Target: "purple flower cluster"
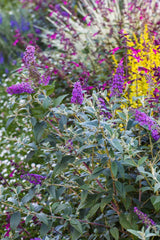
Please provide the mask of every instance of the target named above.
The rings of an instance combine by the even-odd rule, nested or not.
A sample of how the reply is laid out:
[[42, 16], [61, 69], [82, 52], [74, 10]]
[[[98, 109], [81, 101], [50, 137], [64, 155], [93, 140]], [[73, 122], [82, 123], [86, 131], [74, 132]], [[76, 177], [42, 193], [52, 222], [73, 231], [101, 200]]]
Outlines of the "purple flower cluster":
[[25, 51], [24, 54], [23, 59], [22, 59], [24, 64], [26, 68], [28, 68], [32, 65], [35, 65], [36, 64], [35, 57], [35, 47], [31, 45], [28, 45], [26, 49], [26, 53]]
[[0, 52], [0, 64], [4, 64], [4, 57], [2, 52]]
[[61, 4], [56, 4], [55, 7], [55, 11], [57, 12], [64, 17], [68, 17], [71, 15], [67, 12], [62, 10], [61, 6], [59, 5]]
[[42, 75], [40, 81], [39, 79], [39, 84], [42, 84], [46, 86], [47, 85], [48, 85], [51, 78], [48, 74], [48, 76]]
[[39, 238], [32, 238], [29, 240], [42, 240]]
[[112, 97], [113, 96], [119, 96], [123, 93], [124, 79], [124, 73], [123, 64], [121, 63], [119, 63], [118, 67], [117, 67], [115, 75], [113, 76], [113, 80], [111, 86], [111, 92], [110, 96]]
[[34, 184], [35, 185], [41, 184], [40, 185], [42, 184], [42, 180], [43, 180], [47, 177], [36, 174], [32, 174], [26, 173], [28, 174], [21, 175], [21, 178], [26, 180], [29, 181], [29, 182]]
[[148, 217], [147, 214], [146, 214], [142, 212], [136, 207], [134, 207], [134, 211], [139, 218], [139, 219], [143, 221], [143, 223], [147, 225], [148, 228], [150, 225], [155, 226], [156, 224], [153, 220]]
[[7, 93], [12, 95], [15, 94], [30, 93], [28, 94], [34, 93], [34, 90], [28, 82], [21, 82], [23, 83], [16, 84], [9, 87], [8, 87], [6, 91], [7, 91]]
[[76, 82], [74, 85], [74, 87], [72, 93], [71, 103], [80, 104], [81, 105], [83, 101], [83, 97], [82, 88], [80, 82]]
[[2, 24], [3, 20], [3, 18], [1, 14], [0, 15], [0, 24]]
[[147, 115], [143, 112], [140, 112], [140, 111], [136, 109], [134, 113], [135, 117], [135, 120], [138, 121], [141, 126], [142, 126], [146, 125], [151, 132], [152, 137], [157, 141], [160, 137], [160, 135], [157, 129], [158, 127], [158, 126], [154, 120], [153, 120]]

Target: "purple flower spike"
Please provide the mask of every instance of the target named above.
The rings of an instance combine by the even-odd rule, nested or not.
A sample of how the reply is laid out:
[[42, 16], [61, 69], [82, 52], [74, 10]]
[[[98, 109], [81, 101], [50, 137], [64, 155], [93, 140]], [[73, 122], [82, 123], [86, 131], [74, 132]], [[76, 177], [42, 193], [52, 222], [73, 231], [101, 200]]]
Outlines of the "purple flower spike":
[[123, 93], [124, 77], [124, 72], [123, 65], [124, 64], [120, 63], [117, 68], [115, 75], [114, 75], [111, 87], [111, 92], [110, 96], [112, 97], [113, 96], [118, 96], [118, 97]]
[[23, 59], [22, 59], [26, 68], [28, 68], [32, 65], [35, 65], [36, 63], [35, 58], [35, 54], [34, 56], [35, 52], [35, 47], [31, 45], [28, 45], [26, 49], [26, 52], [24, 54]]
[[74, 85], [74, 87], [72, 93], [71, 103], [80, 104], [81, 105], [83, 101], [83, 97], [82, 88], [80, 82], [76, 82]]
[[153, 226], [157, 225], [156, 224], [153, 220], [148, 217], [147, 214], [146, 214], [142, 212], [136, 207], [134, 207], [134, 211], [140, 220], [142, 220], [145, 225], [146, 223], [147, 227], [148, 227], [152, 225]]
[[26, 82], [21, 82], [23, 83], [16, 84], [9, 87], [8, 87], [6, 91], [7, 91], [7, 93], [12, 95], [15, 94], [30, 93], [28, 94], [34, 93], [34, 88], [33, 90], [30, 84]]
[[29, 239], [32, 240], [41, 240], [41, 238], [31, 238], [33, 239]]
[[135, 120], [138, 121], [141, 126], [142, 126], [146, 125], [151, 132], [152, 137], [157, 141], [160, 137], [160, 135], [157, 129], [158, 127], [158, 126], [155, 121], [151, 119], [148, 115], [143, 112], [140, 112], [140, 111], [136, 109], [134, 113], [135, 116]]
[[29, 181], [29, 182], [34, 184], [35, 185], [41, 184], [40, 185], [42, 184], [42, 180], [43, 180], [47, 177], [36, 174], [28, 174], [30, 173], [22, 175], [21, 174], [21, 178], [26, 180]]
[[3, 20], [3, 18], [1, 14], [0, 15], [0, 24], [2, 24]]

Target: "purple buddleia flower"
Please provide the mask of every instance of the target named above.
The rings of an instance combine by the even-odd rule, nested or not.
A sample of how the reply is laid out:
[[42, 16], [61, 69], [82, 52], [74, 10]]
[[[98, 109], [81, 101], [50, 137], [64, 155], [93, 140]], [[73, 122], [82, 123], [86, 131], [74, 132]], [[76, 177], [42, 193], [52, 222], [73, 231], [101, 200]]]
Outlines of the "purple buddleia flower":
[[63, 16], [65, 17], [69, 17], [71, 15], [67, 12], [62, 10], [61, 6], [59, 5], [61, 4], [56, 4], [55, 7], [56, 12], [57, 12]]
[[42, 75], [40, 81], [39, 79], [39, 84], [42, 84], [46, 86], [47, 85], [48, 85], [51, 78], [52, 77], [48, 76]]
[[139, 218], [139, 219], [143, 221], [143, 223], [147, 225], [147, 227], [151, 226], [155, 226], [156, 224], [153, 220], [148, 217], [147, 214], [146, 214], [142, 212], [136, 207], [134, 207], [134, 211]]
[[160, 133], [158, 132], [157, 128], [159, 128], [155, 121], [151, 119], [148, 115], [143, 112], [140, 112], [140, 111], [136, 109], [134, 112], [136, 122], [137, 120], [141, 126], [147, 126], [148, 128], [151, 132], [152, 137], [157, 141], [160, 137]]
[[0, 24], [2, 24], [3, 20], [3, 18], [1, 14], [0, 15]]
[[15, 28], [15, 27], [19, 29], [19, 25], [17, 21], [16, 21], [14, 16], [11, 16], [10, 24], [11, 28]]
[[26, 180], [29, 181], [29, 182], [34, 184], [35, 185], [41, 184], [39, 185], [41, 185], [43, 180], [47, 177], [36, 174], [32, 174], [26, 173], [28, 174], [21, 175], [21, 178]]
[[83, 101], [83, 97], [82, 88], [80, 82], [76, 82], [74, 85], [74, 87], [72, 93], [71, 103], [80, 104], [81, 105]]
[[38, 28], [34, 27], [34, 30], [36, 34], [40, 34], [41, 32], [42, 31]]
[[9, 87], [8, 87], [6, 91], [7, 91], [7, 93], [12, 95], [15, 94], [30, 93], [28, 94], [34, 93], [34, 89], [31, 87], [30, 83], [25, 82], [21, 82], [23, 83], [16, 84]]
[[41, 240], [41, 238], [31, 238], [33, 239], [29, 239], [32, 240]]
[[32, 65], [35, 65], [36, 64], [35, 57], [35, 47], [31, 45], [28, 45], [25, 52], [24, 51], [23, 59], [22, 59], [24, 64], [26, 68], [28, 68]]
[[2, 52], [0, 52], [0, 64], [3, 64], [4, 62], [4, 57]]
[[32, 240], [41, 240], [41, 238], [31, 238], [33, 239], [29, 239]]
[[21, 15], [21, 20], [20, 27], [22, 32], [25, 32], [29, 30], [30, 28], [30, 23], [22, 16]]
[[117, 67], [115, 75], [114, 74], [111, 86], [111, 92], [110, 96], [112, 97], [113, 96], [118, 96], [118, 97], [123, 93], [124, 79], [124, 74], [123, 63], [119, 63], [118, 67]]

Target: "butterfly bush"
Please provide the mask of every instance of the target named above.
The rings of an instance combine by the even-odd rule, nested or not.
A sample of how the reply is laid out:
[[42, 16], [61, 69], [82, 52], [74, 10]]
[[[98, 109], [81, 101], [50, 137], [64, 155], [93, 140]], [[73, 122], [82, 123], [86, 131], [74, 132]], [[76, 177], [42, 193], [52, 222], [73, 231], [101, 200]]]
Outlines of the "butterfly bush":
[[123, 93], [124, 81], [124, 73], [123, 64], [121, 63], [120, 62], [113, 77], [111, 88], [110, 90], [111, 92], [110, 96], [119, 96]]
[[34, 184], [35, 185], [40, 184], [41, 185], [42, 184], [42, 180], [43, 180], [47, 177], [36, 174], [33, 174], [27, 173], [28, 174], [21, 175], [21, 178], [29, 181], [29, 182]]
[[80, 106], [83, 102], [83, 97], [82, 88], [80, 82], [76, 82], [74, 85], [74, 87], [72, 93], [71, 103], [80, 104]]
[[26, 82], [21, 82], [23, 83], [16, 84], [9, 87], [8, 87], [6, 91], [7, 91], [7, 93], [12, 95], [15, 94], [19, 94], [26, 93], [30, 94], [34, 93], [34, 89], [32, 88], [30, 83]]
[[136, 207], [134, 207], [134, 211], [139, 218], [139, 219], [143, 221], [143, 223], [147, 225], [147, 227], [151, 226], [155, 226], [156, 224], [152, 219], [147, 216], [148, 215], [142, 212]]
[[35, 65], [36, 61], [35, 60], [35, 47], [31, 45], [28, 45], [25, 52], [24, 51], [23, 61], [26, 68], [28, 68], [32, 65]]
[[135, 120], [138, 121], [141, 126], [147, 126], [148, 128], [151, 132], [152, 137], [157, 141], [160, 137], [160, 131], [158, 131], [159, 127], [154, 120], [150, 119], [152, 118], [150, 117], [146, 114], [144, 112], [140, 112], [140, 111], [136, 109], [134, 113], [135, 117]]

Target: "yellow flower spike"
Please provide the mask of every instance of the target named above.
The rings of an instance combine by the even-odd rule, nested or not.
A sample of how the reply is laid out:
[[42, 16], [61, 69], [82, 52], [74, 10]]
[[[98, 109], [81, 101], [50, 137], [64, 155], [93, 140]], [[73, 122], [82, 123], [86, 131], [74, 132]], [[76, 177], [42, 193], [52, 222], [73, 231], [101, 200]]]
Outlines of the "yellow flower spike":
[[[134, 108], [136, 108], [141, 105], [140, 101], [137, 101], [133, 100], [133, 97], [137, 97], [146, 96], [146, 97], [153, 96], [153, 92], [156, 86], [156, 80], [154, 77], [154, 73], [153, 68], [155, 67], [159, 67], [160, 65], [160, 52], [158, 48], [159, 47], [154, 44], [155, 37], [154, 36], [150, 36], [147, 25], [145, 25], [144, 31], [141, 35], [139, 41], [138, 40], [134, 32], [133, 35], [133, 40], [134, 38], [133, 42], [127, 34], [127, 45], [128, 49], [127, 51], [128, 55], [129, 77], [126, 81], [131, 81], [131, 83], [129, 87], [129, 94], [127, 93], [124, 94], [125, 97], [128, 98], [130, 106]], [[149, 78], [145, 75], [149, 75], [152, 82], [153, 83], [149, 83], [148, 80]]]

